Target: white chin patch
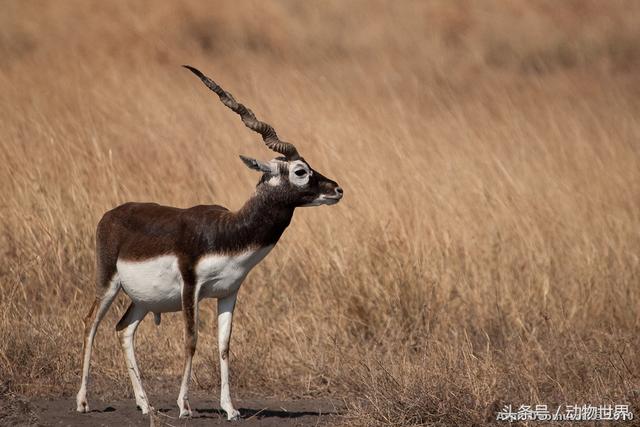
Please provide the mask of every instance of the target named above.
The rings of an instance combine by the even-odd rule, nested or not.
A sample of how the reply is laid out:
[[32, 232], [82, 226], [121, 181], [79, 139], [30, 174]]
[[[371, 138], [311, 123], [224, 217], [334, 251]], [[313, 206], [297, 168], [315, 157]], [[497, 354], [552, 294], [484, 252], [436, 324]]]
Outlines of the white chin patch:
[[318, 197], [310, 203], [302, 205], [300, 206], [303, 207], [307, 207], [325, 205], [332, 205], [337, 203], [341, 199], [332, 197], [328, 197], [324, 195], [321, 195]]

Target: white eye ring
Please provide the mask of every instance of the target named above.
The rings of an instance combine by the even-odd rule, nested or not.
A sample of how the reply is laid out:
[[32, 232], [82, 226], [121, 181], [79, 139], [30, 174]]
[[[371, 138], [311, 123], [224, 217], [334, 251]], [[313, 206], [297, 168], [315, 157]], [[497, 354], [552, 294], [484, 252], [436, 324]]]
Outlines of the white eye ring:
[[300, 187], [306, 186], [309, 182], [310, 178], [313, 174], [313, 172], [307, 164], [299, 160], [297, 160], [289, 163], [289, 182], [293, 185]]

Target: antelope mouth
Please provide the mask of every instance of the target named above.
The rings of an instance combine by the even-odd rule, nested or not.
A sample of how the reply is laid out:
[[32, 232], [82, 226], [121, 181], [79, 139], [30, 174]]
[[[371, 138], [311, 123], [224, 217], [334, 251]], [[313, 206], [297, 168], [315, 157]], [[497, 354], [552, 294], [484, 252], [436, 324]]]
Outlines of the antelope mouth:
[[334, 204], [339, 202], [342, 198], [342, 196], [325, 196], [320, 198], [322, 199], [320, 200], [325, 200], [331, 203], [328, 204]]
[[307, 207], [325, 205], [333, 205], [338, 203], [342, 199], [342, 195], [326, 195], [322, 194], [310, 203], [302, 205], [302, 207]]
[[320, 204], [324, 204], [331, 205], [336, 204], [341, 200], [343, 196], [341, 195], [320, 195], [317, 200]]

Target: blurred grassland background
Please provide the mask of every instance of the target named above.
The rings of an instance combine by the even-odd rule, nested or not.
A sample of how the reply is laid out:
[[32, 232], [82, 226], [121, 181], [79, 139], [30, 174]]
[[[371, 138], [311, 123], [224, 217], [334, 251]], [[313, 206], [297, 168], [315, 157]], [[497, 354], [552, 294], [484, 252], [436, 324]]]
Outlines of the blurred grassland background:
[[[338, 206], [299, 210], [279, 245], [249, 276], [240, 293], [231, 346], [234, 396], [331, 397], [345, 399], [345, 424], [485, 424], [506, 404], [629, 403], [640, 416], [640, 336], [640, 1], [247, 1], [4, 1], [0, 2], [0, 267], [0, 378], [11, 393], [27, 396], [69, 396], [71, 408], [79, 384], [82, 320], [94, 296], [94, 228], [104, 211], [126, 201], [150, 201], [184, 207], [215, 202], [237, 210], [252, 192], [258, 176], [241, 165], [238, 153], [266, 160], [275, 155], [180, 64], [188, 63], [202, 69], [298, 148], [313, 167], [342, 184], [346, 197]], [[182, 362], [182, 317], [167, 314], [157, 332], [149, 319], [142, 326], [135, 344], [149, 399], [163, 391], [177, 395]], [[127, 303], [122, 294], [98, 332], [89, 399], [132, 395], [125, 365], [113, 328]], [[214, 302], [203, 302], [193, 387], [219, 398]]]

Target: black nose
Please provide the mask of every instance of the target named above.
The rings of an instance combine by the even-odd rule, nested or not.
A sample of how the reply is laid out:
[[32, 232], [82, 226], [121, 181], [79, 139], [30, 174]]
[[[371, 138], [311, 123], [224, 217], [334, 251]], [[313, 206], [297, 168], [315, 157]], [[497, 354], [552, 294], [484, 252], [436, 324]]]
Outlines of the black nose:
[[340, 187], [336, 187], [335, 192], [341, 196], [343, 195], [343, 189]]

